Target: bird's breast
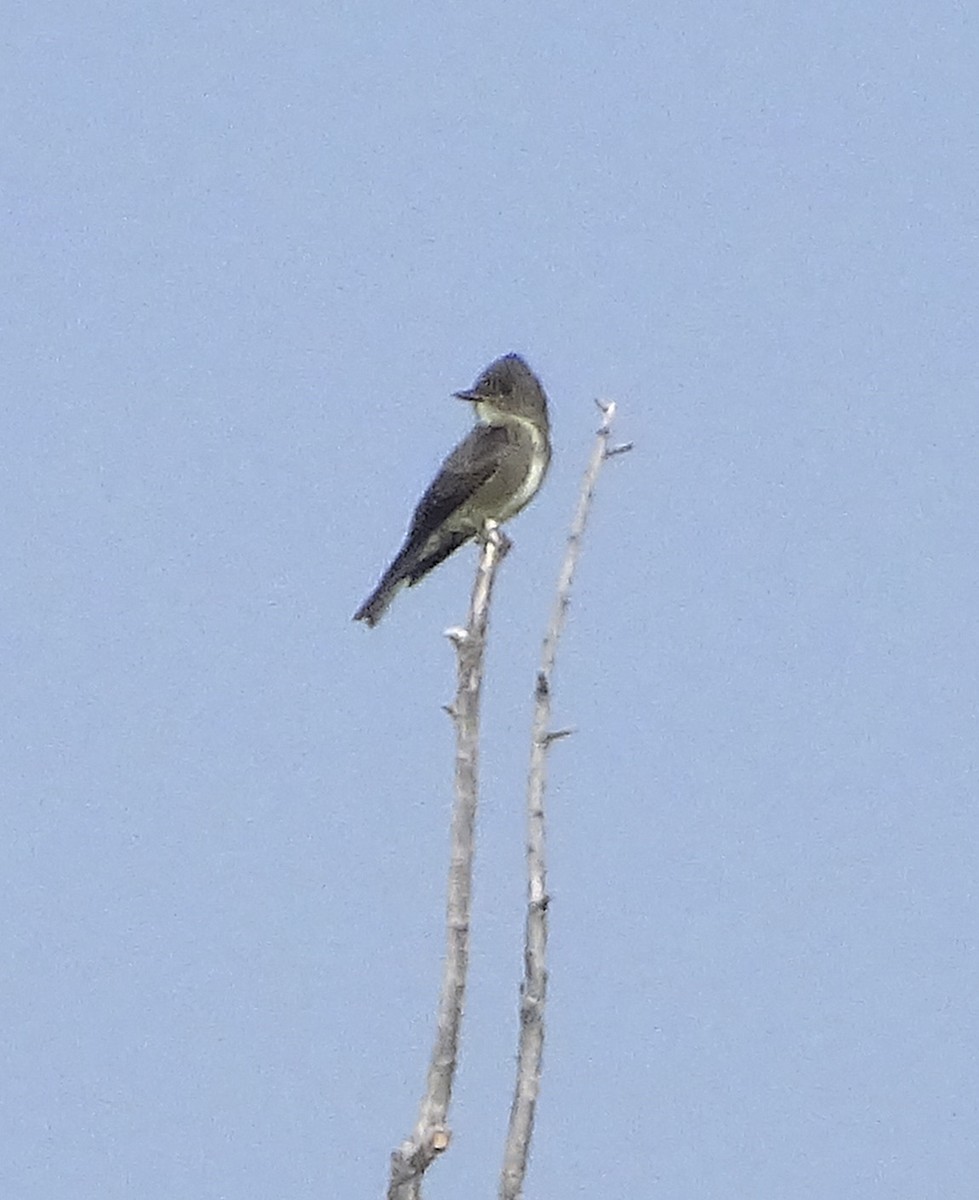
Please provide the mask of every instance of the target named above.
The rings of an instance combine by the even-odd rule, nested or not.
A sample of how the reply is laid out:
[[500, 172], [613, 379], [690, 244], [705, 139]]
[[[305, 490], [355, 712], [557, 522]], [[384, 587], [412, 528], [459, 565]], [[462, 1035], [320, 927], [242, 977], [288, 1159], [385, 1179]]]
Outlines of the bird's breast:
[[518, 513], [533, 497], [539, 489], [548, 468], [550, 459], [550, 447], [547, 437], [536, 424], [529, 421], [523, 421], [520, 428], [521, 456], [524, 460], [524, 468], [521, 479], [504, 503], [498, 520], [504, 521]]

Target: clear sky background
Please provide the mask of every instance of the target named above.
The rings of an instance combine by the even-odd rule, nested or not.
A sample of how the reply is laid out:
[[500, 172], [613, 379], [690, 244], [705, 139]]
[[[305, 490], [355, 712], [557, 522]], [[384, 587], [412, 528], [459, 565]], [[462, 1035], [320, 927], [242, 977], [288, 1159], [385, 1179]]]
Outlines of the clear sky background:
[[429, 1197], [494, 1195], [512, 1081], [521, 957], [523, 789], [534, 666], [600, 395], [619, 401], [616, 435], [637, 447], [604, 470], [556, 679], [555, 720], [578, 731], [551, 754], [551, 987], [545, 1071], [527, 1200], [635, 1196], [713, 1200], [972, 1200], [979, 1175], [979, 991], [977, 878], [979, 519], [979, 35], [975, 7], [961, 3], [293, 4], [216, 3], [7, 5], [0, 83], [2, 474], [0, 722], [0, 1194], [7, 1200], [249, 1200], [382, 1196], [389, 1150], [412, 1128], [431, 1039], [440, 960], [451, 782], [453, 657], [441, 631], [464, 616], [475, 555], [462, 552], [369, 631], [349, 619], [400, 542], [413, 503], [470, 416], [451, 396], [500, 352], [525, 353], [551, 395], [556, 460], [541, 497], [516, 523], [496, 599], [489, 664], [471, 982], [450, 1152], [429, 1175]]

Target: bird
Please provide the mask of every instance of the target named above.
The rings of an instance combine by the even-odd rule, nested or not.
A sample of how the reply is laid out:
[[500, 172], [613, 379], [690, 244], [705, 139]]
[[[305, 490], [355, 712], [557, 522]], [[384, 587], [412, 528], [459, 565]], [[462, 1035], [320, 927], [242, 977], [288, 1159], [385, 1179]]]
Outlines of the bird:
[[371, 628], [378, 623], [401, 588], [414, 585], [461, 546], [480, 535], [488, 522], [503, 523], [521, 511], [539, 491], [550, 464], [551, 450], [547, 396], [539, 380], [523, 358], [512, 352], [494, 360], [477, 378], [471, 388], [454, 393], [455, 397], [472, 404], [477, 424], [449, 454], [415, 508], [404, 543], [375, 588], [353, 616]]

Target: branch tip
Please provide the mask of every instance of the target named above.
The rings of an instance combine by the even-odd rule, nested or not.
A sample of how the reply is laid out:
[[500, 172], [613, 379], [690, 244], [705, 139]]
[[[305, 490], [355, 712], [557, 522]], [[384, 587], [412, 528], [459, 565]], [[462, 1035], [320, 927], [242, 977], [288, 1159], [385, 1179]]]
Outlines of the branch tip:
[[572, 728], [566, 728], [546, 733], [543, 740], [544, 745], [548, 746], [554, 742], [574, 734], [576, 730]]

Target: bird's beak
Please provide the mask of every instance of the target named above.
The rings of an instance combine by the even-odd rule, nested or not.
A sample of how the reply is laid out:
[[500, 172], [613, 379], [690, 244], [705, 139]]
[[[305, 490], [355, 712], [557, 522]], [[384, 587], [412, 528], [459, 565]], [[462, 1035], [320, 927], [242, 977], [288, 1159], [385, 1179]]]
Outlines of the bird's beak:
[[461, 400], [473, 403], [479, 402], [482, 398], [478, 392], [471, 390], [461, 391], [453, 393], [453, 396]]

